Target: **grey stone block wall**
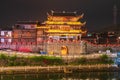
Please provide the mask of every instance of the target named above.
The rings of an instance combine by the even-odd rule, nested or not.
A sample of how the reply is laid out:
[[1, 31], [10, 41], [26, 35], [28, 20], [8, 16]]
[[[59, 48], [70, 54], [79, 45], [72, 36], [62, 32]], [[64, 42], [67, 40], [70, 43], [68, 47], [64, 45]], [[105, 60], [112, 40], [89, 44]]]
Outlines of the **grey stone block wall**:
[[50, 43], [48, 44], [47, 45], [47, 51], [48, 53], [52, 51], [54, 54], [61, 54], [61, 47], [63, 46], [67, 46], [68, 50], [68, 54], [71, 55], [75, 54], [78, 55], [82, 53], [83, 52], [80, 52], [84, 50], [81, 50], [81, 45], [78, 43], [69, 43], [71, 44], [63, 43]]

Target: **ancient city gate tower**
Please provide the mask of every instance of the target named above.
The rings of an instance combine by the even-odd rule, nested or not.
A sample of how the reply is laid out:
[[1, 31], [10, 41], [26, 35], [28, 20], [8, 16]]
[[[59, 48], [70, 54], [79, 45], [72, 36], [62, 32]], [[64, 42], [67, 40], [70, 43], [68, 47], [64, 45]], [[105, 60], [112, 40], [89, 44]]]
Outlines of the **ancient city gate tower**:
[[[43, 43], [45, 45], [41, 46], [49, 53], [62, 54], [78, 54], [83, 53], [83, 50], [80, 49], [82, 49], [81, 44], [81, 36], [84, 36], [86, 33], [87, 32], [85, 26], [86, 22], [80, 22], [80, 18], [81, 19], [83, 18], [83, 14], [81, 15], [77, 15], [76, 12], [64, 12], [66, 11], [61, 12], [57, 12], [51, 11], [51, 13], [47, 13], [47, 20], [41, 24], [42, 25], [37, 26], [37, 43], [40, 47]], [[67, 49], [66, 53], [64, 50], [65, 50], [65, 48], [67, 48], [66, 51]]]

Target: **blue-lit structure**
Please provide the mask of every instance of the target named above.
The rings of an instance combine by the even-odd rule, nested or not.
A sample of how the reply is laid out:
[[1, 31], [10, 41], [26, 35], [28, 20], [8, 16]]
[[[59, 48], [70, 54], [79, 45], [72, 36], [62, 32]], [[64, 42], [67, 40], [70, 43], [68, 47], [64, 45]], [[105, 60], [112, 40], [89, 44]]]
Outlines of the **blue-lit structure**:
[[118, 51], [117, 56], [115, 60], [115, 65], [116, 63], [119, 68], [120, 66], [120, 51], [119, 53]]

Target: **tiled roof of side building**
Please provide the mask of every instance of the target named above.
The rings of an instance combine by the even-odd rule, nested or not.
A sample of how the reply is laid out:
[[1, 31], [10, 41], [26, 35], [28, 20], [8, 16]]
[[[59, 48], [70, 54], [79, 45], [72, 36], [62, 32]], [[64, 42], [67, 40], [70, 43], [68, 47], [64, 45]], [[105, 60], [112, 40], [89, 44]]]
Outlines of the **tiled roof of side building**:
[[46, 26], [46, 24], [38, 24], [38, 26]]
[[17, 24], [40, 24], [40, 22], [36, 21], [17, 21], [16, 25]]

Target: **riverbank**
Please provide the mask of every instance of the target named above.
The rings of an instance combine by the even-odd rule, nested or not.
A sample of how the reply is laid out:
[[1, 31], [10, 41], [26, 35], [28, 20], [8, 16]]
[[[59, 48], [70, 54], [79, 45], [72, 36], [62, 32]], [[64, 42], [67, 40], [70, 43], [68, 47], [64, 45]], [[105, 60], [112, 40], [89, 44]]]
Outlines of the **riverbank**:
[[88, 55], [80, 55], [76, 57], [72, 57], [72, 58], [69, 56], [59, 57], [61, 56], [57, 57], [59, 56], [42, 55], [36, 56], [35, 55], [26, 57], [22, 56], [24, 57], [21, 57], [17, 55], [9, 55], [9, 56], [3, 53], [1, 54], [0, 55], [0, 67], [5, 66], [3, 67], [10, 66], [55, 66], [53, 65], [59, 66], [63, 66], [67, 64], [72, 65], [89, 65], [104, 64], [113, 64], [114, 62], [114, 60], [112, 58], [105, 54], [95, 56], [91, 58], [89, 54], [89, 58]]
[[81, 65], [75, 66], [71, 65], [61, 66], [44, 66], [46, 67], [40, 66], [22, 66], [8, 67], [0, 67], [0, 74], [25, 74], [30, 73], [28, 74], [32, 73], [30, 74], [37, 73], [67, 73], [64, 71], [68, 70], [66, 71], [70, 71], [70, 73], [79, 72], [91, 72], [89, 71], [94, 72], [98, 71], [97, 72], [103, 71], [107, 72], [106, 71], [110, 72], [108, 71], [112, 72], [110, 71], [119, 71], [120, 69], [120, 68], [116, 67], [112, 67], [114, 66], [108, 64], [104, 65]]

